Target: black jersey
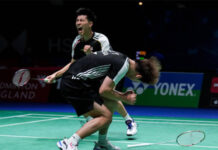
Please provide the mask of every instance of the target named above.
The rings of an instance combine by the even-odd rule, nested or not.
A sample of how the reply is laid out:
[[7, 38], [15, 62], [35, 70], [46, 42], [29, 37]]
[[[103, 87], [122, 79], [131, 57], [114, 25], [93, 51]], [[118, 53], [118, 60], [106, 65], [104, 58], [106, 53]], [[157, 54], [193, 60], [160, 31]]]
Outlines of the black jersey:
[[94, 31], [92, 38], [87, 41], [83, 41], [85, 40], [81, 39], [81, 37], [79, 34], [74, 40], [72, 46], [72, 58], [76, 59], [77, 60], [85, 56], [86, 55], [83, 50], [83, 49], [85, 45], [89, 45], [93, 48], [93, 52], [98, 51], [107, 51], [112, 49], [112, 48], [107, 37], [103, 34], [95, 32]]
[[103, 52], [104, 51], [99, 51], [88, 55], [80, 59], [71, 65], [68, 70], [67, 70], [63, 76], [63, 78], [71, 78], [71, 80], [73, 80], [81, 82], [85, 87], [89, 87], [96, 86], [96, 84], [100, 83], [99, 81], [107, 76], [113, 80], [115, 84], [115, 85], [124, 77], [127, 72], [129, 68], [129, 61], [127, 56], [121, 53], [113, 51]]
[[113, 80], [116, 85], [126, 74], [129, 68], [129, 61], [128, 57], [119, 52], [111, 51], [106, 52], [98, 51], [99, 52], [94, 52], [81, 58], [73, 63], [69, 68], [63, 75], [61, 85], [61, 91], [63, 98], [73, 105], [76, 111], [78, 116], [88, 112], [93, 109], [93, 105], [94, 101], [101, 105], [104, 103], [99, 94], [99, 89], [101, 85], [101, 81], [107, 76]]

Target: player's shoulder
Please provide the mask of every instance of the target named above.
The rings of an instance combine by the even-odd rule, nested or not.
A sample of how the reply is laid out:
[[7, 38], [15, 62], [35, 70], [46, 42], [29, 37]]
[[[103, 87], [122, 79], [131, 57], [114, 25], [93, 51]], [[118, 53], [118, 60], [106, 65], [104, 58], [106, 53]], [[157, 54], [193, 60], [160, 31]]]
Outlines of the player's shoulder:
[[93, 40], [94, 39], [99, 41], [102, 40], [108, 40], [107, 36], [103, 34], [98, 32], [94, 32]]
[[81, 39], [81, 36], [79, 35], [77, 35], [74, 40], [75, 41], [77, 41]]
[[75, 47], [78, 43], [81, 38], [81, 36], [79, 35], [77, 35], [74, 40], [72, 44], [73, 47]]

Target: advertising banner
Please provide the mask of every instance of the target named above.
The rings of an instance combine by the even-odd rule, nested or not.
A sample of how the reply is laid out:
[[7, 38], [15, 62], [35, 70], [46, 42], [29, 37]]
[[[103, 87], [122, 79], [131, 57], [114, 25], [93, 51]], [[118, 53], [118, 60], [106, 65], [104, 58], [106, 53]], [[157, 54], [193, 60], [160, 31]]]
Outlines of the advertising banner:
[[203, 77], [203, 73], [188, 73], [166, 72], [161, 72], [160, 79], [158, 83], [153, 86], [139, 82], [133, 82], [127, 78], [125, 78], [123, 89], [123, 91], [129, 90], [133, 90], [138, 94], [137, 96], [137, 100], [136, 105], [155, 106], [177, 107], [194, 107], [194, 108], [198, 107], [201, 90]]
[[213, 74], [211, 79], [210, 90], [210, 94], [209, 92], [210, 98], [210, 106], [213, 107], [218, 107], [218, 75], [217, 74]]
[[[4, 70], [0, 70], [0, 101], [19, 102], [47, 102], [51, 86], [47, 84], [42, 81], [36, 80], [31, 80], [25, 85], [21, 87], [15, 87], [17, 86], [13, 85], [12, 80], [14, 74], [17, 69], [2, 69]], [[29, 69], [32, 77], [35, 78], [43, 78], [57, 70], [58, 69], [52, 68], [26, 68]]]

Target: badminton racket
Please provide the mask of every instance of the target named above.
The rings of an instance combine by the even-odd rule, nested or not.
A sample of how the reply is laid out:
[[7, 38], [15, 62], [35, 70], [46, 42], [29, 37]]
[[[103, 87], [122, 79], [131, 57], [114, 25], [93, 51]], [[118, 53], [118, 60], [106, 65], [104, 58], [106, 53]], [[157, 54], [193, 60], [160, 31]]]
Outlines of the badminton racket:
[[[41, 81], [48, 82], [48, 79], [42, 78], [32, 78], [29, 70], [27, 69], [18, 69], [20, 70], [16, 71], [13, 77], [12, 82], [13, 84], [19, 87], [22, 86], [26, 85], [29, 81], [30, 80], [36, 80]], [[54, 83], [57, 81], [55, 80], [54, 79], [52, 83]]]
[[176, 140], [164, 141], [165, 142], [153, 143], [142, 143], [131, 145], [127, 145], [128, 148], [133, 147], [148, 146], [152, 145], [156, 145], [168, 143], [175, 142], [179, 145], [182, 146], [192, 146], [202, 142], [205, 138], [206, 136], [204, 132], [202, 131], [197, 130], [193, 130], [191, 131], [187, 131], [180, 134], [176, 137]]

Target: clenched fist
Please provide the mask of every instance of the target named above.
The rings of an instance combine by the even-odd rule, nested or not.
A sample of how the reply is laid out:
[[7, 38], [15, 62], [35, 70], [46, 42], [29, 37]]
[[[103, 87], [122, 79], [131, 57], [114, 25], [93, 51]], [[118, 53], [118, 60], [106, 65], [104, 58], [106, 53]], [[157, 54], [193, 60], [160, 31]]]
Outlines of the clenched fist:
[[86, 55], [92, 53], [93, 49], [94, 48], [89, 45], [85, 45], [83, 49], [84, 53], [86, 53]]
[[130, 91], [126, 91], [124, 94], [124, 96], [125, 96], [127, 101], [125, 102], [131, 105], [134, 105], [136, 101], [137, 94], [135, 94], [135, 92], [131, 90]]

